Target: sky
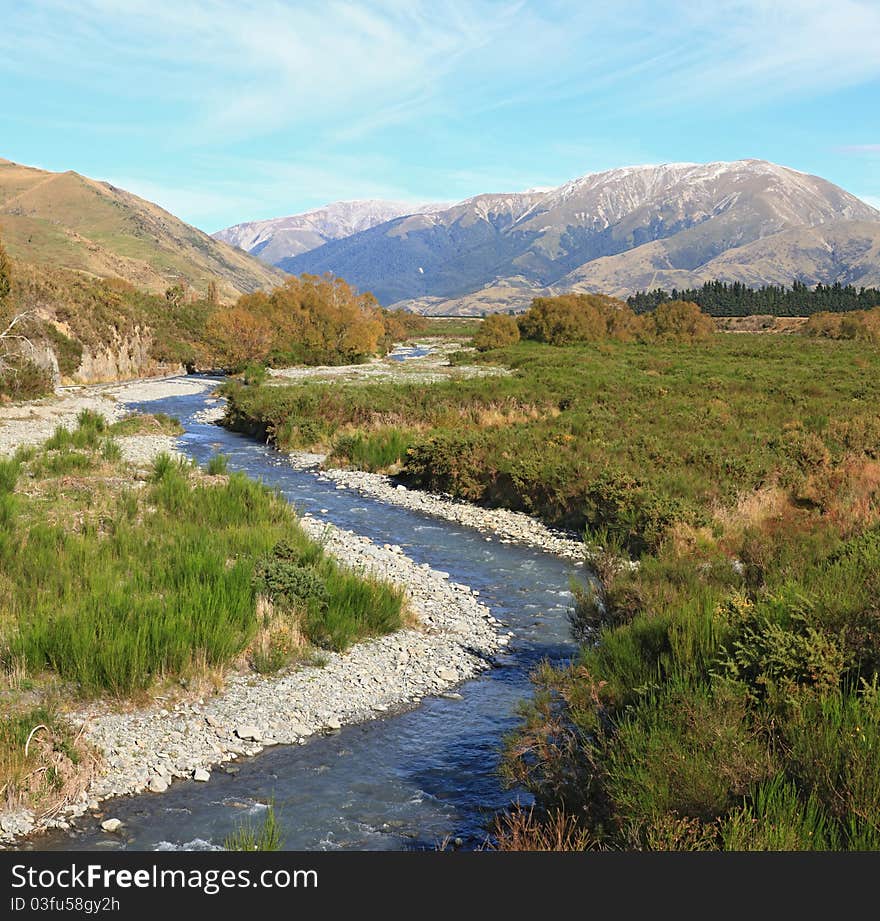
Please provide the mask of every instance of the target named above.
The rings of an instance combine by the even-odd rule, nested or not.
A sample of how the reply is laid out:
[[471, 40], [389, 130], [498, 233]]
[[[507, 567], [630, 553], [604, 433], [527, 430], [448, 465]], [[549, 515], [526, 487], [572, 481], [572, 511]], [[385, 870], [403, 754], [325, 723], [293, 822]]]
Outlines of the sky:
[[364, 0], [0, 0], [0, 157], [55, 171], [70, 169], [133, 191], [209, 232], [239, 222], [297, 213], [338, 199], [381, 198], [417, 202], [455, 201], [479, 193], [552, 186], [589, 172], [630, 164], [763, 158], [822, 176], [880, 208], [880, 0], [605, 0]]

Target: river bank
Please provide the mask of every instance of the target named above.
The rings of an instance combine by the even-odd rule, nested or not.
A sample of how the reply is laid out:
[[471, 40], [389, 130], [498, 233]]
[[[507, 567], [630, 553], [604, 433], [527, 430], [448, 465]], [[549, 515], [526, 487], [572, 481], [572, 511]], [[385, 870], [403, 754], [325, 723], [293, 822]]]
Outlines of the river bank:
[[[99, 766], [89, 784], [75, 799], [40, 816], [21, 808], [0, 813], [0, 843], [12, 845], [23, 835], [50, 828], [63, 828], [87, 811], [103, 815], [102, 801], [119, 795], [164, 791], [176, 777], [209, 781], [211, 768], [243, 756], [254, 755], [268, 745], [303, 743], [309, 736], [417, 705], [422, 697], [443, 692], [491, 665], [493, 657], [510, 639], [498, 633], [499, 624], [466, 585], [451, 584], [447, 575], [408, 559], [398, 546], [381, 545], [307, 515], [300, 519], [305, 530], [343, 564], [405, 587], [412, 626], [388, 636], [360, 643], [343, 654], [328, 653], [323, 664], [302, 666], [274, 676], [226, 673], [221, 692], [211, 695], [184, 694], [175, 702], [157, 698], [153, 705], [133, 709], [106, 703], [73, 708], [64, 714], [94, 749]], [[137, 382], [64, 394], [56, 405], [16, 406], [19, 417], [0, 422], [6, 450], [37, 440], [33, 428], [23, 429], [22, 422], [34, 419], [51, 434], [57, 424], [70, 427], [83, 408], [101, 412], [113, 420], [125, 415], [125, 402], [204, 392], [214, 382], [173, 380]], [[138, 435], [118, 438], [125, 457], [143, 465], [175, 442], [168, 436]]]
[[458, 523], [482, 532], [488, 540], [497, 539], [504, 543], [515, 542], [582, 564], [588, 556], [584, 543], [566, 532], [551, 528], [529, 515], [504, 509], [484, 508], [465, 501], [420, 490], [409, 489], [385, 475], [350, 469], [321, 468], [325, 455], [302, 452], [293, 452], [288, 455], [291, 465], [298, 469], [315, 469], [319, 477], [335, 482], [340, 489], [348, 489], [395, 506], [408, 509], [433, 517]]
[[493, 656], [510, 641], [498, 622], [467, 586], [451, 583], [446, 574], [412, 562], [395, 546], [380, 547], [365, 538], [306, 516], [300, 520], [310, 536], [321, 539], [331, 554], [350, 567], [361, 567], [406, 588], [414, 627], [356, 645], [345, 654], [327, 653], [324, 664], [301, 666], [276, 676], [227, 674], [223, 689], [214, 696], [182, 700], [168, 708], [160, 699], [153, 706], [123, 711], [101, 703], [69, 713], [69, 718], [103, 756], [103, 768], [80, 798], [54, 815], [41, 819], [24, 810], [0, 814], [0, 841], [7, 846], [23, 835], [45, 829], [62, 828], [87, 811], [109, 815], [101, 801], [128, 794], [164, 792], [176, 777], [210, 781], [210, 770], [241, 757], [256, 755], [269, 745], [305, 743], [309, 736], [416, 706], [427, 695], [442, 693], [492, 665]]

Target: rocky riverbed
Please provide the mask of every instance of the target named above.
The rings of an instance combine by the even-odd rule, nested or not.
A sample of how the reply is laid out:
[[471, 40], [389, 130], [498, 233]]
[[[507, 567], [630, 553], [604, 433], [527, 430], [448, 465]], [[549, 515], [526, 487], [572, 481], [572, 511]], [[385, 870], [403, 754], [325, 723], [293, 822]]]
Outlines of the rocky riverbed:
[[395, 359], [396, 352], [355, 365], [294, 367], [269, 370], [269, 381], [281, 384], [303, 381], [361, 383], [390, 382], [400, 382], [424, 384], [465, 378], [507, 375], [511, 373], [507, 368], [495, 365], [480, 364], [470, 365], [450, 363], [450, 356], [455, 353], [470, 352], [476, 354], [476, 349], [465, 344], [465, 340], [451, 340], [444, 338], [428, 337], [414, 340], [409, 347], [424, 353], [404, 361]]
[[[239, 758], [254, 755], [268, 745], [301, 743], [314, 734], [415, 706], [424, 696], [449, 692], [456, 684], [491, 666], [494, 656], [508, 644], [510, 636], [467, 586], [451, 583], [447, 574], [410, 560], [397, 545], [378, 546], [368, 539], [307, 516], [301, 520], [309, 533], [324, 540], [330, 553], [346, 565], [363, 568], [406, 587], [413, 625], [392, 635], [358, 644], [345, 654], [328, 654], [325, 664], [301, 666], [274, 676], [227, 673], [220, 693], [199, 697], [192, 692], [176, 702], [157, 699], [152, 706], [124, 710], [96, 704], [70, 715], [102, 757], [102, 768], [80, 798], [52, 816], [39, 818], [25, 810], [0, 812], [0, 844], [12, 844], [21, 836], [44, 828], [63, 827], [85, 812], [101, 810], [112, 825], [112, 806], [101, 802], [119, 795], [163, 791], [178, 777], [210, 782], [211, 772]], [[322, 470], [317, 474], [353, 491], [484, 531], [487, 540], [523, 543], [581, 563], [584, 544], [519, 513], [479, 508], [450, 498], [406, 489], [384, 476], [348, 470]], [[214, 381], [147, 381], [64, 393], [56, 405], [41, 406], [36, 417], [46, 430], [16, 427], [12, 424], [35, 418], [28, 407], [15, 408], [24, 419], [0, 419], [0, 452], [49, 436], [58, 424], [72, 425], [81, 408], [96, 409], [112, 420], [126, 414], [121, 399], [137, 402], [211, 388]], [[157, 452], [174, 450], [174, 439], [166, 436], [132, 436], [120, 439], [125, 457], [136, 463], [149, 463]], [[323, 459], [322, 455], [292, 455], [291, 464], [315, 468]], [[224, 408], [219, 400], [203, 412], [202, 422], [218, 421]]]
[[319, 469], [326, 455], [304, 452], [295, 452], [289, 455], [291, 465], [299, 469], [315, 469], [319, 477], [335, 482], [340, 489], [349, 489], [392, 505], [403, 507], [434, 517], [451, 521], [485, 532], [487, 540], [497, 539], [503, 542], [517, 542], [580, 563], [585, 561], [585, 543], [569, 533], [550, 528], [531, 516], [510, 510], [483, 508], [455, 498], [407, 488], [387, 476], [355, 470], [334, 468]]
[[[217, 386], [214, 380], [176, 378], [133, 381], [123, 383], [60, 388], [54, 396], [0, 407], [0, 456], [11, 454], [19, 447], [38, 444], [48, 439], [59, 425], [69, 428], [75, 427], [78, 414], [86, 409], [100, 413], [111, 423], [129, 414], [124, 402], [140, 402], [181, 394], [201, 392]], [[135, 462], [149, 462], [159, 451], [174, 451], [174, 440], [163, 436], [131, 436], [119, 439], [125, 457]]]

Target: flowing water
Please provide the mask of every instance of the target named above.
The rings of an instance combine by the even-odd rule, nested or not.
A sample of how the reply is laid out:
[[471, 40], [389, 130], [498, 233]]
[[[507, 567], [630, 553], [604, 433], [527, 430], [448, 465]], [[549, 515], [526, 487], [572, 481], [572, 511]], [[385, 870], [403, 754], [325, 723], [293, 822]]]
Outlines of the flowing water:
[[574, 653], [567, 627], [570, 576], [584, 570], [537, 550], [489, 539], [478, 531], [360, 496], [312, 472], [294, 470], [277, 451], [250, 438], [199, 421], [193, 416], [210, 404], [210, 392], [131, 405], [135, 409], [178, 416], [186, 429], [178, 448], [203, 465], [217, 451], [229, 456], [229, 469], [242, 471], [278, 489], [298, 508], [376, 541], [400, 545], [410, 558], [449, 573], [453, 581], [470, 585], [515, 636], [497, 666], [456, 688], [462, 699], [426, 698], [416, 709], [309, 739], [305, 745], [271, 747], [253, 759], [239, 761], [234, 776], [215, 769], [210, 782], [176, 781], [166, 793], [121, 798], [106, 806], [106, 813], [124, 820], [126, 836], [104, 834], [95, 820], [81, 819], [78, 831], [35, 838], [33, 847], [57, 849], [170, 849], [221, 846], [225, 836], [249, 816], [257, 823], [265, 801], [274, 800], [288, 849], [390, 849], [435, 848], [442, 840], [474, 848], [486, 842], [488, 819], [518, 794], [503, 789], [496, 772], [503, 737], [516, 723], [516, 704], [530, 695], [529, 672], [544, 658], [560, 662]]

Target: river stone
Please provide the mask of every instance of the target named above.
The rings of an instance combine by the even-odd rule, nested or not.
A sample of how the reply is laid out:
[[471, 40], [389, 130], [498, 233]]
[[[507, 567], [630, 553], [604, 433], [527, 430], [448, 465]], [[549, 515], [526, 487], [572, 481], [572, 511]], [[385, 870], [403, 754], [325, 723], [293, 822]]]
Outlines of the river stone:
[[241, 739], [245, 741], [260, 741], [262, 736], [261, 730], [257, 726], [250, 724], [240, 726], [235, 730], [235, 734]]
[[111, 818], [101, 822], [101, 828], [106, 832], [111, 833], [115, 833], [122, 827], [123, 823], [117, 818]]
[[168, 788], [168, 783], [163, 776], [156, 775], [150, 778], [147, 785], [148, 789], [152, 792], [157, 793], [165, 792]]
[[337, 730], [341, 728], [341, 723], [339, 719], [335, 717], [331, 717], [325, 722], [326, 728], [333, 730]]
[[210, 772], [204, 769], [200, 768], [194, 771], [193, 776], [193, 780], [197, 782], [208, 782], [210, 779]]
[[444, 681], [454, 681], [458, 679], [458, 673], [450, 668], [441, 667], [436, 670], [437, 677]]

